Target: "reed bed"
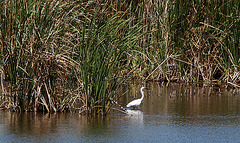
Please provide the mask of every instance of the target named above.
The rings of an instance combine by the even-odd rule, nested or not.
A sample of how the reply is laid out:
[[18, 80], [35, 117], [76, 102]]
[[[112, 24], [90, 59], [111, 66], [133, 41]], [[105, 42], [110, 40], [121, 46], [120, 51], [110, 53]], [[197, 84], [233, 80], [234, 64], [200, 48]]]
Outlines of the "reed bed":
[[197, 1], [193, 0], [187, 1], [178, 0], [172, 1], [167, 0], [157, 1], [153, 0], [141, 1], [128, 1], [124, 0], [112, 1], [105, 0], [91, 1], [46, 0], [42, 1], [38, 0], [5, 0], [0, 2], [0, 59], [1, 85], [2, 89], [0, 103], [0, 108], [15, 111], [41, 111], [50, 112], [77, 111], [81, 113], [101, 114], [106, 115], [117, 105], [117, 99], [123, 95], [119, 94], [120, 85], [127, 80], [133, 79], [175, 82], [193, 82], [224, 83], [237, 87], [240, 80], [239, 73], [239, 52], [240, 14], [239, 10], [240, 2], [235, 0], [229, 0]]

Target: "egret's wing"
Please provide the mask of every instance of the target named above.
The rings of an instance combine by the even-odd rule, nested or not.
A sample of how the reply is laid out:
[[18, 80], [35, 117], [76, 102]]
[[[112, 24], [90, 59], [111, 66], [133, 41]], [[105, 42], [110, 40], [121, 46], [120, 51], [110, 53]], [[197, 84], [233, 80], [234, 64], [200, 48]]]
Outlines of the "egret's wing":
[[141, 101], [142, 100], [136, 99], [138, 100], [134, 100], [127, 104], [127, 107], [133, 106], [137, 106], [140, 105]]
[[134, 104], [136, 100], [135, 100], [131, 101], [131, 102], [127, 104], [127, 107], [134, 106]]

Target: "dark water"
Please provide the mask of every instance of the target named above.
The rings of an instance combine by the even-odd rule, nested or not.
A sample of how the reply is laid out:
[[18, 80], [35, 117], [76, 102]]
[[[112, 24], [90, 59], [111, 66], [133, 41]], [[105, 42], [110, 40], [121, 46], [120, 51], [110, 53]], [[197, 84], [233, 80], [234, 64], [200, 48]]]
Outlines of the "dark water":
[[[93, 117], [82, 116], [77, 113], [67, 114], [44, 114], [28, 113], [22, 114], [0, 111], [0, 142], [240, 142], [240, 95], [238, 90], [227, 90], [222, 87], [201, 87], [193, 85], [189, 86], [176, 84], [167, 86], [163, 86], [159, 83], [155, 83], [150, 85], [144, 85], [151, 89], [145, 92], [145, 97], [139, 110], [128, 110], [130, 115], [117, 112], [116, 111], [109, 116], [105, 117]], [[132, 100], [135, 95], [139, 99], [141, 96], [138, 90], [142, 86], [129, 86], [121, 90], [124, 91], [129, 90], [128, 95], [121, 98], [118, 104], [125, 105]]]

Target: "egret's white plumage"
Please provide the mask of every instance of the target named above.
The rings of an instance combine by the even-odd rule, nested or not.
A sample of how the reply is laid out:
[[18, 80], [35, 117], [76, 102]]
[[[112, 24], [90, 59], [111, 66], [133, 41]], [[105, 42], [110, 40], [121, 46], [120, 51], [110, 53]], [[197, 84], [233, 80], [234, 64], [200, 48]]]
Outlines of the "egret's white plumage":
[[139, 106], [141, 103], [144, 97], [143, 89], [147, 89], [145, 87], [141, 87], [140, 91], [142, 95], [143, 96], [139, 99], [134, 100], [129, 103], [128, 103], [126, 107], [137, 106]]

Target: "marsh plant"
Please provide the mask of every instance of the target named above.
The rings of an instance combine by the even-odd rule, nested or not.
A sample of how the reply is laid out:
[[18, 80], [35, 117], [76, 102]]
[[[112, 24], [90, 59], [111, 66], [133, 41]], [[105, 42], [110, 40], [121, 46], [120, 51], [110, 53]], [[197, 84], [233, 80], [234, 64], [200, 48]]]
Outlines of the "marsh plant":
[[42, 111], [51, 112], [76, 110], [81, 113], [108, 114], [117, 103], [117, 99], [123, 95], [119, 94], [119, 86], [125, 81], [131, 79], [184, 82], [200, 82], [217, 83], [224, 82], [238, 87], [239, 77], [239, 36], [240, 30], [239, 19], [239, 8], [240, 2], [235, 0], [227, 0], [199, 1], [165, 0], [159, 1], [153, 0], [133, 1], [120, 0], [116, 1], [100, 0], [94, 1], [42, 0], [2, 0], [0, 4], [0, 62], [1, 82], [8, 86], [1, 86], [0, 108], [15, 111]]
[[127, 49], [137, 45], [141, 27], [136, 25], [129, 28], [128, 24], [132, 22], [132, 18], [123, 19], [127, 13], [124, 11], [116, 13], [110, 13], [105, 9], [99, 8], [87, 13], [85, 7], [92, 7], [85, 3], [73, 2], [43, 1], [2, 1], [1, 8], [2, 13], [1, 18], [1, 61], [3, 64], [2, 75], [4, 75], [4, 80], [9, 82], [11, 88], [1, 96], [1, 108], [7, 108], [16, 111], [44, 111], [51, 112], [62, 111], [70, 109], [77, 109], [84, 113], [100, 113], [105, 114], [109, 112], [114, 102], [120, 95], [116, 92], [119, 87], [119, 83], [123, 81], [121, 74], [123, 68], [121, 62], [124, 62], [123, 56], [126, 55]]
[[[67, 84], [65, 80], [67, 76], [71, 75], [71, 70], [74, 64], [69, 59], [70, 52], [67, 51], [70, 47], [66, 34], [66, 24], [69, 19], [65, 18], [67, 11], [63, 8], [65, 3], [60, 3], [56, 1], [41, 1], [37, 0], [29, 1], [6, 0], [1, 2], [0, 8], [1, 12], [0, 25], [1, 29], [0, 33], [1, 37], [1, 63], [3, 68], [4, 80], [10, 83], [11, 87], [7, 93], [2, 97], [1, 108], [9, 108], [15, 111], [55, 111], [60, 110], [66, 96]], [[59, 95], [62, 98], [58, 98]]]
[[108, 16], [108, 11], [104, 10], [102, 12], [98, 12], [93, 16], [91, 20], [84, 18], [85, 20], [74, 28], [77, 32], [78, 37], [76, 37], [78, 43], [81, 43], [77, 46], [79, 55], [76, 60], [79, 61], [79, 69], [80, 77], [83, 83], [83, 95], [82, 100], [84, 104], [83, 109], [92, 112], [97, 112], [108, 113], [110, 108], [116, 99], [119, 98], [118, 91], [121, 82], [125, 81], [124, 76], [121, 76], [121, 72], [125, 69], [124, 68], [121, 63], [124, 62], [124, 56], [126, 56], [126, 51], [130, 48], [137, 46], [138, 39], [141, 35], [141, 26], [136, 25], [129, 28], [128, 25], [134, 20], [130, 18], [128, 19], [123, 19], [123, 17], [126, 13], [112, 15]]

